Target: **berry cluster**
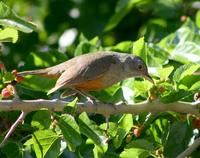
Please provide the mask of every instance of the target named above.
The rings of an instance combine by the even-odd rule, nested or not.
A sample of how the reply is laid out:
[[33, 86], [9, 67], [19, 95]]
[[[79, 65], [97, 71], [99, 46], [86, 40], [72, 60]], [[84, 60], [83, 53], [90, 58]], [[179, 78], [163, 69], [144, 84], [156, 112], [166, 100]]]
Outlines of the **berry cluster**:
[[[16, 73], [18, 73], [16, 69], [15, 69], [10, 73], [12, 73], [14, 80], [12, 81], [9, 82], [11, 83], [6, 83], [6, 87], [2, 89], [1, 94], [3, 99], [4, 98], [8, 98], [14, 95], [15, 91], [14, 86], [18, 83], [22, 82], [24, 79], [24, 77], [16, 75], [18, 74]], [[3, 63], [0, 63], [0, 69], [2, 73], [2, 76], [7, 73], [5, 67]]]

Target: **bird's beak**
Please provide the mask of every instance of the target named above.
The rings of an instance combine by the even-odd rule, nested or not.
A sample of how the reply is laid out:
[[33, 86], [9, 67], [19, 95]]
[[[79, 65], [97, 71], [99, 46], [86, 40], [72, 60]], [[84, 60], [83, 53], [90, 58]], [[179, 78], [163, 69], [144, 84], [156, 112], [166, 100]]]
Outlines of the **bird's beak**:
[[149, 74], [148, 74], [144, 76], [145, 79], [149, 81], [153, 84], [154, 84], [154, 82], [152, 78]]

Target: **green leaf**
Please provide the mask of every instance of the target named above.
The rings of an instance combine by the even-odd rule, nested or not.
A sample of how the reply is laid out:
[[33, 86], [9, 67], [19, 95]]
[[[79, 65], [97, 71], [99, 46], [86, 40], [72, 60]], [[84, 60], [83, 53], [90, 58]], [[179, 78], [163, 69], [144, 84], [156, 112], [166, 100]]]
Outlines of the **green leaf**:
[[83, 112], [79, 117], [78, 121], [79, 123], [79, 127], [82, 134], [83, 134], [92, 140], [92, 142], [98, 146], [102, 151], [103, 152], [105, 152], [107, 149], [107, 139], [103, 132], [104, 131], [100, 129], [96, 124], [96, 123], [90, 120], [85, 112]]
[[124, 41], [122, 42], [121, 42], [115, 45], [116, 46], [106, 47], [105, 50], [113, 51], [122, 52], [131, 53], [133, 45], [133, 42], [131, 41]]
[[164, 65], [168, 63], [169, 59], [169, 54], [162, 48], [160, 48], [154, 44], [151, 43], [147, 44], [146, 42], [146, 47], [145, 51], [148, 53], [146, 53], [147, 55], [146, 60], [147, 60], [146, 62], [147, 66], [152, 67], [162, 67], [162, 65]]
[[169, 76], [172, 72], [174, 69], [174, 67], [173, 66], [169, 66], [158, 70], [158, 74], [159, 74], [161, 80], [167, 80]]
[[145, 63], [147, 63], [147, 58], [146, 60], [147, 56], [146, 52], [145, 48], [146, 50], [146, 45], [144, 39], [144, 37], [141, 37], [140, 39], [133, 43], [133, 54], [140, 57], [144, 60]]
[[[199, 65], [200, 61], [200, 51], [199, 44], [193, 42], [187, 41], [183, 43], [176, 46], [176, 48], [172, 51], [171, 55], [171, 59], [172, 59], [179, 62], [186, 64], [193, 63], [198, 63]], [[199, 40], [200, 42], [200, 39]]]
[[199, 69], [200, 65], [196, 65], [188, 64], [189, 65], [184, 65], [180, 67], [177, 69], [176, 70], [174, 73], [173, 78], [174, 82], [180, 82], [182, 78], [183, 79], [185, 76], [193, 74], [195, 71]]
[[55, 85], [55, 80], [48, 78], [40, 76], [34, 76], [28, 75], [27, 77], [26, 75], [24, 82], [23, 80], [22, 85], [30, 88], [33, 90], [39, 91], [46, 92], [50, 89]]
[[34, 127], [36, 127], [41, 130], [46, 129], [48, 129], [50, 127], [51, 123], [51, 115], [49, 111], [47, 110], [40, 110], [38, 111], [34, 114], [32, 118], [31, 125]]
[[[117, 132], [118, 124], [113, 122], [109, 122], [109, 127], [107, 131], [107, 134], [112, 137], [112, 138], [116, 136]], [[105, 130], [107, 126], [107, 123], [104, 123], [99, 126], [102, 130]]]
[[130, 142], [130, 143], [126, 145], [126, 149], [135, 148], [146, 149], [144, 150], [152, 151], [156, 149], [154, 143], [149, 141], [145, 139], [136, 139], [138, 140], [134, 140]]
[[8, 141], [2, 149], [1, 147], [1, 151], [8, 157], [6, 158], [22, 158], [24, 157], [23, 152], [23, 151], [17, 143], [12, 142]]
[[196, 24], [199, 29], [200, 29], [200, 10], [198, 10], [196, 14]]
[[200, 81], [198, 81], [192, 85], [189, 90], [191, 91], [198, 90], [199, 92], [200, 88]]
[[23, 32], [28, 33], [33, 32], [31, 31], [36, 30], [36, 25], [35, 25], [32, 23], [24, 20], [18, 16], [17, 15], [17, 14], [8, 7], [5, 3], [1, 2], [0, 3], [0, 25], [2, 25], [7, 27], [11, 27], [18, 30]]
[[178, 101], [190, 95], [192, 93], [190, 91], [186, 91], [181, 89], [177, 91], [173, 90], [169, 92], [170, 93], [163, 95], [165, 96], [161, 96], [160, 101], [167, 104], [168, 103], [170, 103]]
[[5, 83], [9, 83], [15, 79], [14, 75], [10, 72], [6, 72], [3, 77], [3, 82]]
[[0, 30], [0, 41], [3, 42], [9, 42], [16, 43], [18, 39], [18, 31], [16, 29], [10, 28], [6, 28], [2, 30]]
[[183, 26], [180, 28], [175, 32], [169, 35], [163, 39], [158, 43], [158, 46], [163, 49], [170, 54], [170, 59], [186, 64], [191, 63], [200, 63], [200, 50], [199, 46], [200, 42], [200, 35], [198, 29], [194, 23], [188, 18], [187, 19]]
[[179, 121], [175, 122], [171, 125], [170, 130], [167, 141], [166, 142], [164, 146], [164, 153], [165, 157], [176, 157], [181, 153], [187, 148], [188, 148], [188, 143], [189, 145], [191, 138], [192, 140], [193, 131], [191, 127], [187, 125], [187, 122], [184, 122]]
[[94, 52], [98, 50], [97, 48], [99, 47], [97, 46], [98, 44], [99, 39], [96, 37], [89, 41], [82, 35], [82, 39], [81, 41], [76, 48], [74, 54], [74, 56], [76, 56], [90, 52]]
[[31, 52], [29, 56], [27, 57], [26, 62], [24, 68], [28, 69], [32, 69], [35, 68], [36, 70], [36, 67], [39, 68], [49, 67], [60, 63], [65, 61], [69, 58], [66, 55], [56, 51], [51, 51], [53, 52], [47, 52], [43, 53], [39, 52]]
[[60, 149], [61, 145], [60, 144], [60, 140], [59, 135], [58, 135], [51, 130], [40, 130], [33, 133], [32, 137], [34, 144], [33, 143], [34, 147], [35, 153], [37, 157], [38, 158], [53, 158], [58, 157], [58, 156], [60, 153]]
[[39, 90], [37, 91], [22, 85], [23, 84], [17, 84], [16, 87], [19, 97], [20, 96], [25, 99], [38, 99], [38, 97], [39, 95], [41, 99], [42, 98], [46, 99], [47, 97], [46, 93], [42, 92]]
[[143, 94], [147, 92], [151, 89], [152, 85], [152, 83], [150, 83], [150, 82], [146, 80], [142, 81], [137, 81], [135, 80], [133, 84], [135, 85], [133, 85], [135, 90], [136, 90], [141, 94]]
[[114, 146], [115, 148], [119, 148], [121, 145], [124, 139], [133, 126], [133, 121], [132, 114], [124, 114], [120, 120], [119, 120], [118, 124], [117, 133], [114, 139], [113, 140]]
[[78, 97], [76, 97], [73, 101], [69, 102], [64, 108], [64, 112], [68, 113], [72, 115], [74, 115], [76, 111], [77, 106], [76, 106], [78, 101]]
[[64, 137], [72, 150], [74, 150], [74, 148], [80, 145], [82, 141], [82, 139], [80, 133], [79, 127], [76, 122], [73, 116], [66, 114], [64, 114], [59, 117], [59, 124], [58, 124], [62, 132]]
[[126, 149], [120, 154], [120, 158], [148, 158], [150, 156], [149, 152], [143, 149], [135, 148], [129, 148], [131, 149]]
[[[186, 76], [179, 82], [178, 87], [180, 90], [182, 85], [183, 86], [186, 87], [182, 89], [186, 89], [184, 90], [188, 91], [198, 90], [198, 83], [200, 80], [200, 75], [191, 74], [193, 75], [188, 75]], [[194, 88], [193, 86], [194, 84]]]
[[116, 12], [110, 19], [105, 27], [104, 31], [109, 31], [118, 25], [118, 24], [131, 10], [135, 5], [141, 1], [143, 0], [120, 0], [117, 5], [116, 8]]
[[134, 85], [135, 80], [134, 78], [130, 78], [122, 82], [121, 89], [122, 89], [123, 97], [126, 101], [128, 104], [134, 104], [134, 97], [136, 94], [135, 88]]
[[154, 142], [155, 142], [161, 146], [163, 146], [165, 143], [167, 139], [169, 132], [169, 121], [165, 118], [159, 118], [157, 119], [153, 122], [150, 124], [150, 128], [146, 131], [148, 137], [149, 136], [152, 140]]

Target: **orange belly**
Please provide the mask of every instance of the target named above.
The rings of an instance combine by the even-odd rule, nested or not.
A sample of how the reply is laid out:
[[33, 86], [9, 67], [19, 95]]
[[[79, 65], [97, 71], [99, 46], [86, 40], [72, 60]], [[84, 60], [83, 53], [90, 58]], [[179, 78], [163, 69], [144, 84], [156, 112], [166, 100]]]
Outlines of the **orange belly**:
[[92, 91], [99, 90], [105, 88], [103, 82], [102, 78], [98, 78], [98, 79], [87, 81], [83, 83], [75, 85], [73, 87], [79, 90], [84, 91]]

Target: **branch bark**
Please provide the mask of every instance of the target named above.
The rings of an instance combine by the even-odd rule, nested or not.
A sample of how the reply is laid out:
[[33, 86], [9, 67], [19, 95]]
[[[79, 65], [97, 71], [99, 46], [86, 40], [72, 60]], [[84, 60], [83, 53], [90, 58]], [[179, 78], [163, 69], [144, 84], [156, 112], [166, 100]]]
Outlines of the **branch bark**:
[[19, 124], [23, 122], [25, 117], [26, 117], [27, 113], [27, 112], [22, 111], [20, 115], [13, 125], [11, 126], [8, 132], [4, 138], [0, 145], [0, 148], [4, 146], [7, 141], [10, 137], [11, 135]]
[[[77, 112], [83, 112], [83, 111], [91, 113], [96, 113], [101, 114], [106, 116], [114, 114], [120, 114], [127, 113], [138, 114], [141, 112], [148, 112], [155, 113], [169, 111], [173, 111], [183, 113], [189, 113], [197, 116], [200, 117], [199, 109], [198, 108], [199, 102], [187, 103], [189, 102], [177, 102], [166, 104], [162, 103], [157, 100], [152, 102], [146, 101], [141, 103], [137, 103], [132, 105], [127, 105], [123, 103], [115, 106], [110, 104], [97, 103], [97, 105], [94, 105], [90, 103], [77, 103]], [[46, 108], [53, 111], [63, 111], [64, 108], [69, 102], [58, 100], [46, 100], [40, 99], [38, 100], [2, 100], [0, 103], [0, 111], [7, 111], [18, 110], [22, 111], [29, 112], [41, 109], [42, 108]]]
[[194, 139], [194, 143], [190, 146], [183, 152], [179, 155], [178, 154], [177, 158], [184, 158], [192, 154], [200, 145], [200, 137], [198, 138], [195, 140]]

